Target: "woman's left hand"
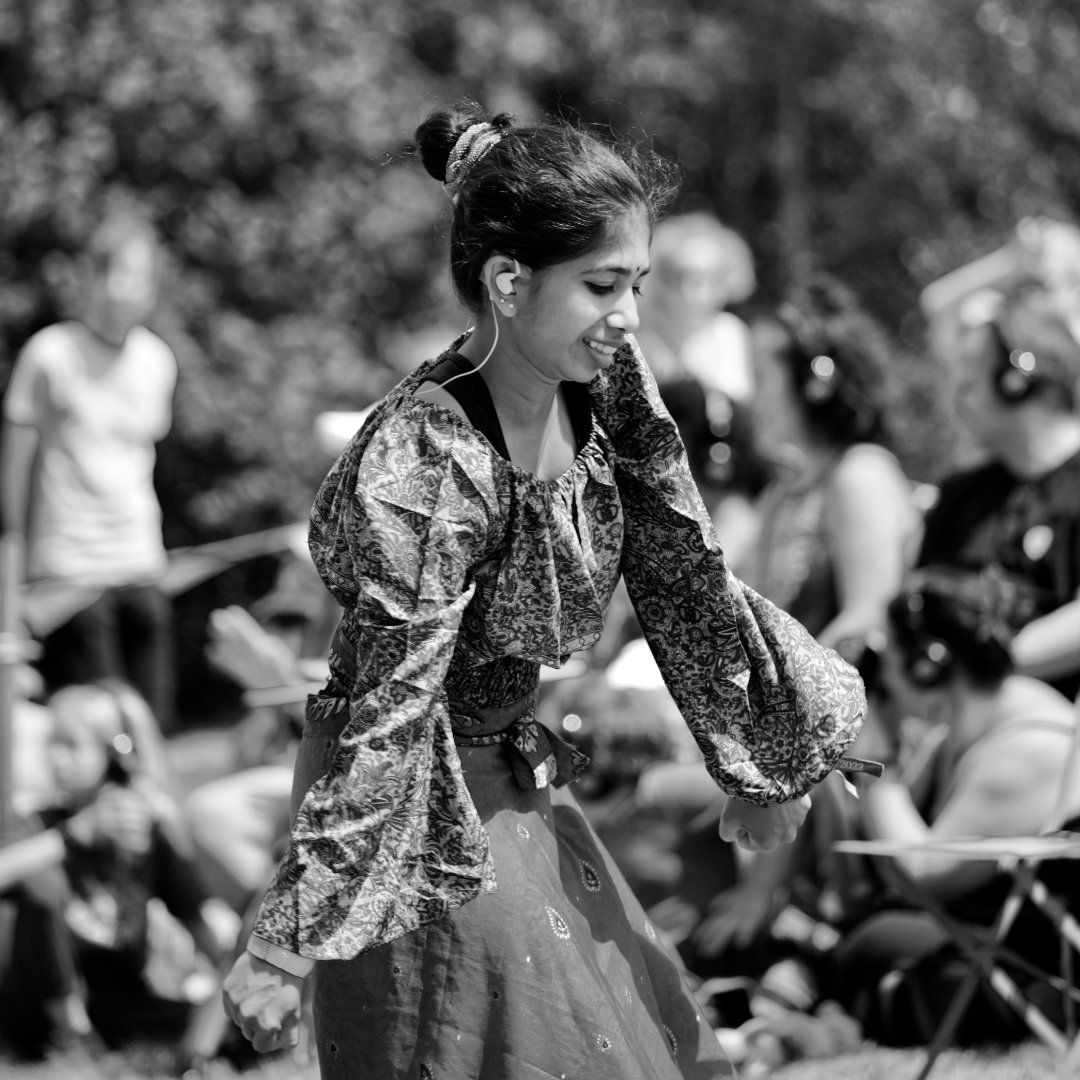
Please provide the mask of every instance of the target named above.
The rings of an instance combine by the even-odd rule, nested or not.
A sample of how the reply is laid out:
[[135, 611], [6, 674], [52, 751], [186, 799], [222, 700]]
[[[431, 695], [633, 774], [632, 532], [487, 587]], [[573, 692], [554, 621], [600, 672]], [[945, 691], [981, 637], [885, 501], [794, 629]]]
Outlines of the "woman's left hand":
[[798, 799], [771, 806], [761, 806], [732, 798], [728, 799], [722, 813], [719, 829], [720, 839], [737, 843], [745, 849], [752, 851], [772, 851], [781, 844], [791, 843], [810, 809], [811, 801], [807, 794]]

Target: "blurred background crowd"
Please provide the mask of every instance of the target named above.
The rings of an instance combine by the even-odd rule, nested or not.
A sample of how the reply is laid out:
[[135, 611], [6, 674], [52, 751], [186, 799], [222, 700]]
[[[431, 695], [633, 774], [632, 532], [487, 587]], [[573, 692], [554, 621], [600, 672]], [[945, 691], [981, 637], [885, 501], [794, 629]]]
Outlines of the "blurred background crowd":
[[[1080, 14], [1054, 0], [822, 0], [725, 5], [582, 2], [491, 6], [465, 0], [146, 5], [0, 0], [0, 499], [4, 531], [1, 707], [11, 719], [0, 828], [10, 859], [0, 861], [0, 1010], [12, 1052], [35, 1055], [66, 1040], [112, 1048], [142, 1029], [169, 1039], [181, 1069], [235, 1047], [217, 1000], [217, 981], [286, 837], [291, 766], [305, 694], [320, 683], [336, 614], [306, 555], [303, 525], [313, 490], [371, 403], [465, 328], [446, 278], [445, 208], [410, 154], [410, 134], [431, 104], [471, 93], [493, 110], [556, 112], [649, 143], [678, 162], [685, 180], [677, 212], [657, 229], [638, 333], [734, 572], [862, 668], [874, 708], [860, 745], [888, 766], [881, 786], [825, 785], [795, 846], [751, 861], [717, 839], [720, 797], [656, 675], [627, 598], [617, 598], [602, 644], [544, 680], [542, 718], [585, 746], [594, 762], [580, 797], [658, 926], [676, 946], [735, 1057], [764, 1069], [797, 1052], [831, 1052], [869, 1038], [919, 1044], [956, 965], [938, 931], [875, 867], [832, 850], [837, 838], [1026, 835], [1080, 815], [1080, 783], [1070, 770], [1080, 653], [1080, 128]], [[991, 868], [907, 859], [897, 868], [928, 895], [976, 919], [999, 884]], [[988, 997], [957, 1039], [1021, 1035]], [[1052, 947], [1033, 932], [1016, 945], [1032, 957]]]

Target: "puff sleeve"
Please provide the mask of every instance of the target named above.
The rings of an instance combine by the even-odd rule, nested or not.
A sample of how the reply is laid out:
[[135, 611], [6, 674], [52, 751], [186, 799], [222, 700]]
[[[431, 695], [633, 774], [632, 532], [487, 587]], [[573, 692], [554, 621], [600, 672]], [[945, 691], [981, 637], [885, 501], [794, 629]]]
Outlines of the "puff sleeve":
[[594, 409], [614, 448], [616, 478], [626, 517], [622, 570], [641, 625], [669, 689], [703, 753], [711, 775], [727, 793], [749, 802], [766, 805], [795, 799], [823, 780], [858, 734], [866, 706], [861, 678], [834, 652], [816, 642], [799, 623], [739, 581], [730, 573], [691, 474], [677, 427], [661, 402], [654, 379], [632, 338], [619, 352], [613, 365], [590, 385]]
[[[325, 582], [345, 609], [337, 640], [354, 658], [345, 669], [355, 674], [351, 685], [308, 699], [308, 731], [341, 708], [349, 710], [326, 774], [311, 785], [295, 814], [290, 845], [261, 906], [248, 949], [301, 975], [315, 959], [345, 959], [423, 926], [496, 886], [486, 834], [465, 786], [451, 730], [443, 683], [464, 611], [471, 598], [470, 569], [488, 541], [492, 507], [483, 483], [458, 451], [452, 431], [433, 417], [406, 409], [382, 422], [371, 436], [348, 448], [323, 485], [312, 512], [311, 549]], [[290, 967], [289, 954], [308, 959]]]

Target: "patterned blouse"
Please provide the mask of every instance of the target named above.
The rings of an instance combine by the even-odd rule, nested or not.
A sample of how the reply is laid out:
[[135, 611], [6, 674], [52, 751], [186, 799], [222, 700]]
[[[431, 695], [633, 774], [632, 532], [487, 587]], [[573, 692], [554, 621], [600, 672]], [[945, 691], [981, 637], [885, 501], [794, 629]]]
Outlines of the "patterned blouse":
[[529, 761], [551, 765], [534, 770], [536, 786], [570, 779], [578, 765], [531, 716], [540, 664], [558, 666], [599, 639], [606, 607], [622, 573], [658, 665], [718, 784], [739, 799], [766, 805], [797, 798], [823, 779], [858, 733], [866, 703], [857, 673], [785, 614], [731, 576], [692, 478], [676, 426], [661, 404], [652, 375], [632, 339], [588, 388], [592, 429], [569, 470], [544, 481], [510, 463], [468, 420], [416, 392], [437, 361], [424, 363], [381, 402], [329, 472], [313, 506], [309, 544], [321, 576], [343, 609], [327, 689], [308, 700], [308, 729], [348, 709], [328, 773], [310, 787], [298, 810], [289, 847], [263, 902], [254, 930], [252, 952], [320, 959], [349, 958], [427, 924], [497, 886], [486, 836], [464, 782], [454, 739], [466, 743], [514, 715], [515, 743]]

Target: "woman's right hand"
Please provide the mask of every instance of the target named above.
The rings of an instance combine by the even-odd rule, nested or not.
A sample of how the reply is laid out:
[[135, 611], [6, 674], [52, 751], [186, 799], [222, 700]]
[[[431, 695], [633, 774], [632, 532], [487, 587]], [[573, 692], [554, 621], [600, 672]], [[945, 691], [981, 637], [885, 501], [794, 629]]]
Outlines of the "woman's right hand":
[[764, 806], [749, 803], [730, 796], [725, 803], [720, 822], [719, 833], [722, 840], [733, 842], [748, 851], [771, 852], [782, 844], [788, 844], [793, 841], [811, 806], [811, 801], [808, 794], [787, 802]]
[[256, 1050], [263, 1053], [296, 1046], [299, 1039], [303, 979], [258, 958], [245, 950], [236, 960], [223, 984], [225, 1010]]

